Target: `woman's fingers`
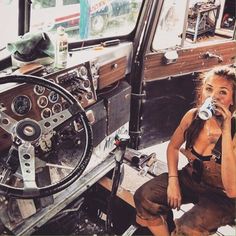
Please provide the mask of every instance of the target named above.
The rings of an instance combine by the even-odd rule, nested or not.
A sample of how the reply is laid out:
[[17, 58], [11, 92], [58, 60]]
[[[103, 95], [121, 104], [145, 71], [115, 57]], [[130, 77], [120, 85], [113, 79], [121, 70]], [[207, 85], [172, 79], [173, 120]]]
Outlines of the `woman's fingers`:
[[225, 121], [228, 117], [228, 119], [231, 119], [231, 115], [232, 115], [228, 108], [227, 108], [222, 104], [219, 102], [215, 102], [214, 105], [215, 105], [215, 109], [214, 109], [216, 113], [220, 114], [223, 118]]
[[215, 105], [215, 109], [218, 110], [216, 109], [224, 111], [225, 112], [230, 112], [228, 108], [221, 103], [220, 102], [216, 102]]
[[224, 118], [228, 118], [227, 117], [231, 118], [231, 112], [224, 108], [216, 108], [215, 110], [221, 114]]
[[178, 199], [177, 211], [178, 210], [180, 210], [181, 203], [181, 199]]
[[178, 183], [176, 184], [169, 184], [167, 190], [167, 202], [170, 207], [174, 209], [179, 209], [179, 208], [181, 204], [181, 194]]
[[173, 197], [169, 197], [168, 200], [168, 204], [171, 208], [176, 209], [177, 207], [178, 211], [181, 205], [181, 198]]

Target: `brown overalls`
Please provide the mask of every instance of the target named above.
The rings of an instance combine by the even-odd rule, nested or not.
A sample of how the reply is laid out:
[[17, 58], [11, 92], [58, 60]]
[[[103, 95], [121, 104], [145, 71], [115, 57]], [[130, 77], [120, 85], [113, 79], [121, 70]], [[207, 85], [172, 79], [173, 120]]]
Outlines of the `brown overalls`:
[[[188, 159], [190, 163], [178, 172], [179, 177], [179, 181], [182, 197], [182, 204], [192, 203], [195, 205], [190, 210], [183, 214], [180, 218], [175, 220], [175, 229], [170, 227], [169, 230], [174, 232], [170, 235], [208, 235], [214, 232], [221, 226], [234, 223], [235, 215], [235, 199], [229, 198], [224, 192], [221, 178], [220, 163], [217, 163], [213, 157], [208, 161], [200, 161], [190, 150], [181, 149], [181, 151]], [[167, 220], [168, 226], [170, 226], [172, 222], [168, 222], [168, 216], [171, 210], [167, 202], [168, 173], [163, 173], [147, 182], [136, 191], [134, 197], [137, 213], [136, 222], [143, 226], [154, 226], [164, 224]]]

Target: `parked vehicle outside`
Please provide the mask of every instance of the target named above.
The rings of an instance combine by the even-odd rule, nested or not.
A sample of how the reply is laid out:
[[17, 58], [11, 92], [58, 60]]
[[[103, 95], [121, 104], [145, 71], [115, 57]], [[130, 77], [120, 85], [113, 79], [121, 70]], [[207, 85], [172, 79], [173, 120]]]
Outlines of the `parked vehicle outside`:
[[[84, 4], [87, 4], [89, 10], [87, 13], [87, 24], [89, 28], [89, 35], [93, 37], [98, 34], [105, 34], [105, 32], [110, 25], [115, 24], [116, 26], [120, 24], [124, 21], [128, 19], [132, 20], [133, 15], [135, 10], [137, 10], [137, 5], [140, 6], [141, 1], [139, 0], [56, 0], [51, 1], [37, 0], [33, 0], [32, 3], [32, 28], [36, 30], [44, 30], [54, 32], [59, 26], [63, 26], [69, 35], [77, 35], [77, 39], [78, 39], [82, 10], [85, 11]], [[131, 24], [131, 28], [133, 28], [135, 24]], [[83, 4], [83, 8], [81, 8], [81, 4]]]

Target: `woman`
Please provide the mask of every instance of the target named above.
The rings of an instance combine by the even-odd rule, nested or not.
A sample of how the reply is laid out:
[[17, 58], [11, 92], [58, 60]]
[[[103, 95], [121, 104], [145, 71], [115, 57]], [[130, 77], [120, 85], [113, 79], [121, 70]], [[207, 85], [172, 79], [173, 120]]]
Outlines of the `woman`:
[[[171, 139], [167, 149], [167, 154], [168, 172], [154, 178], [147, 182], [136, 191], [134, 198], [137, 211], [137, 223], [143, 226], [147, 226], [153, 234], [162, 236], [169, 235], [173, 229], [172, 235], [208, 235], [216, 231], [218, 227], [234, 223], [235, 213], [236, 183], [236, 134], [235, 125], [236, 121], [233, 117], [236, 104], [236, 78], [235, 69], [230, 67], [220, 67], [205, 73], [201, 79], [201, 83], [198, 90], [197, 107], [210, 97], [213, 99], [214, 114], [209, 120], [201, 120], [198, 115], [199, 108], [195, 108], [188, 111], [182, 119]], [[194, 207], [187, 212], [180, 218], [175, 221], [175, 225], [170, 223], [171, 209], [179, 209], [181, 204], [194, 203]], [[188, 158], [189, 164], [182, 169], [178, 171], [178, 166], [179, 150]], [[185, 141], [185, 149], [180, 148]]]

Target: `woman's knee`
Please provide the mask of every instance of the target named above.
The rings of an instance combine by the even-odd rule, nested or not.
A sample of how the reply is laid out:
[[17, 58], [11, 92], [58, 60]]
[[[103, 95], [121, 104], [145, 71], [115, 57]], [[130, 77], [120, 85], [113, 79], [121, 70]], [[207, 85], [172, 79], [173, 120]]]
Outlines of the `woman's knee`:
[[133, 199], [134, 197], [134, 201], [136, 208], [139, 208], [141, 204], [145, 201], [145, 197], [146, 199], [144, 192], [146, 191], [143, 191], [143, 186], [142, 186], [138, 189], [137, 189], [135, 193]]
[[166, 173], [164, 173], [159, 176], [154, 178], [147, 182], [137, 189], [134, 195], [134, 201], [136, 206], [140, 204], [140, 203], [144, 203], [148, 205], [163, 204], [165, 205], [167, 200], [166, 198], [167, 192], [167, 183], [166, 179], [168, 178]]

